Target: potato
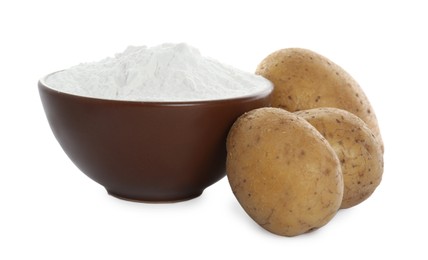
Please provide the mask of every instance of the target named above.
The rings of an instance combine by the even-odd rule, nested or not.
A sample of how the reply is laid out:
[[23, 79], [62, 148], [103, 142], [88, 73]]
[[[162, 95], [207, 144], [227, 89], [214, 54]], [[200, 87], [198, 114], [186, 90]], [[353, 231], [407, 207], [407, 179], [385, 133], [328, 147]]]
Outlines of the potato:
[[328, 141], [335, 151], [341, 163], [344, 182], [344, 194], [341, 208], [348, 208], [356, 205], [367, 199], [375, 190], [381, 181], [383, 170], [383, 156], [380, 144], [366, 124], [359, 118], [353, 114], [344, 110], [333, 108], [317, 108], [308, 110], [296, 112], [295, 114], [304, 118], [320, 132]]
[[304, 119], [282, 109], [265, 107], [248, 112], [237, 119], [230, 131], [227, 138], [227, 155], [226, 170], [229, 183], [233, 192], [240, 204], [249, 216], [257, 223], [265, 229], [275, 234], [286, 236], [295, 236], [325, 225], [333, 218], [340, 206], [343, 195], [343, 180], [339, 161], [334, 151], [324, 137]]
[[383, 147], [383, 143], [375, 114], [365, 94], [356, 81], [343, 69], [325, 57], [318, 54], [310, 50], [298, 48], [286, 48], [274, 52], [266, 57], [258, 66], [255, 73], [261, 75], [273, 82], [275, 87], [273, 93], [272, 106], [283, 108], [291, 112], [320, 107], [334, 107], [346, 110], [360, 117], [369, 127], [373, 132]]

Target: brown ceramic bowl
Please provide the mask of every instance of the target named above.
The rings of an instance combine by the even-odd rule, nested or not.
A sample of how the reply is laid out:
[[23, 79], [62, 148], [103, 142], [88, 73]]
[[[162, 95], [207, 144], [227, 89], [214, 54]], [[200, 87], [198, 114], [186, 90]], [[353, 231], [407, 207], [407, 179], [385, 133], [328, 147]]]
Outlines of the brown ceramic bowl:
[[188, 102], [142, 102], [99, 99], [73, 95], [57, 91], [47, 86], [43, 78], [38, 84], [41, 100], [49, 123], [54, 135], [65, 152], [78, 168], [89, 177], [105, 187], [109, 194], [124, 199], [139, 201], [164, 202], [185, 200], [199, 196], [205, 189], [225, 176], [225, 168], [226, 152], [225, 143], [228, 132], [234, 121], [245, 112], [257, 108], [270, 105], [270, 97], [272, 87], [253, 95], [234, 99]]

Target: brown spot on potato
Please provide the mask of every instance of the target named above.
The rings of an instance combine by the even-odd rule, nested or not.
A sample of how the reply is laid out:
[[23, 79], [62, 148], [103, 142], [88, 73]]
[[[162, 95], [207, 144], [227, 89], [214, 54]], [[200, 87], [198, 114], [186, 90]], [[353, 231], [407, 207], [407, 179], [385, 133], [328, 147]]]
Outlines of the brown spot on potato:
[[318, 101], [322, 98], [319, 96], [317, 96], [315, 100], [315, 102], [320, 102]]

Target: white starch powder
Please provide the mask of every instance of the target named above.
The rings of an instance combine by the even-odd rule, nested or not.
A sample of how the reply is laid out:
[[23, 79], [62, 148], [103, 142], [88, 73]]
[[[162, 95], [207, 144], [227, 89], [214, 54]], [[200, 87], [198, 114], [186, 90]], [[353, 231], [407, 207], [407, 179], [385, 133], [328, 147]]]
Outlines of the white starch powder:
[[145, 46], [139, 47], [130, 46], [122, 53], [117, 54], [113, 57], [104, 59], [98, 62], [84, 63], [53, 74], [46, 78], [46, 85], [59, 91], [82, 96], [118, 100], [145, 101], [185, 101], [214, 100], [232, 98], [253, 94], [271, 87], [271, 82], [260, 76], [242, 71], [220, 63], [213, 59], [201, 56], [198, 50], [184, 43], [178, 44], [163, 44], [149, 48]]

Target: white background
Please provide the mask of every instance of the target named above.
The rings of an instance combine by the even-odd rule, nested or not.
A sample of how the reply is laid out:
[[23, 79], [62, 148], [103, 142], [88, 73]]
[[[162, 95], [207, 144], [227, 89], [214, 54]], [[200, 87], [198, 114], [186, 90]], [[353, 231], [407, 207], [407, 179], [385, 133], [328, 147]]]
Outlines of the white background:
[[[428, 59], [428, 10], [424, 1], [232, 1], [129, 1], [18, 1], [0, 1], [0, 69], [1, 73], [0, 184], [0, 259], [226, 259], [247, 259], [314, 259], [387, 259], [396, 255], [400, 259], [427, 259], [427, 166], [428, 129], [425, 123], [427, 115]], [[123, 201], [109, 196], [102, 187], [85, 176], [66, 157], [51, 132], [42, 108], [37, 89], [37, 80], [46, 74], [86, 61], [95, 61], [122, 51], [129, 45], [156, 45], [165, 42], [186, 42], [200, 49], [203, 54], [252, 73], [264, 57], [277, 49], [289, 47], [309, 48], [329, 58], [347, 70], [363, 87], [377, 113], [385, 144], [385, 168], [383, 181], [371, 198], [354, 208], [342, 211], [326, 226], [312, 233], [292, 238], [276, 236], [262, 229], [245, 214], [232, 194], [226, 178], [205, 190], [202, 196], [190, 201], [172, 204], [148, 204]]]

